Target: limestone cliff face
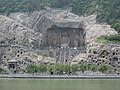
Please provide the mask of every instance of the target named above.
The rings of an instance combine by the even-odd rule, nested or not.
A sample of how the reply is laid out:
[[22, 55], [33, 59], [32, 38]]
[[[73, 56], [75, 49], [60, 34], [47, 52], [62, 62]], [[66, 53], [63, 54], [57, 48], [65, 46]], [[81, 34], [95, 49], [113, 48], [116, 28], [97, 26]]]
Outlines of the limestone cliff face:
[[[25, 66], [30, 63], [38, 64], [39, 63], [54, 63], [59, 61], [55, 61], [53, 58], [60, 58], [60, 61], [66, 61], [67, 64], [69, 57], [69, 53], [67, 53], [71, 50], [65, 50], [62, 48], [59, 51], [61, 52], [57, 52], [57, 48], [57, 47], [80, 47], [85, 49], [86, 44], [85, 39], [86, 35], [84, 23], [82, 19], [80, 17], [69, 12], [68, 11], [51, 9], [46, 9], [48, 10], [37, 11], [29, 13], [13, 13], [9, 15], [9, 17], [4, 16], [0, 15], [0, 44], [1, 48], [0, 55], [0, 63], [3, 63], [1, 64], [6, 65], [8, 61], [12, 60], [16, 59], [15, 60], [19, 62], [20, 67]], [[71, 55], [74, 55], [74, 53], [78, 53], [78, 50], [74, 50], [74, 48], [72, 53], [71, 51]], [[43, 58], [43, 56], [52, 57], [52, 58], [44, 58], [44, 61]], [[48, 47], [52, 46], [52, 49]], [[64, 59], [61, 60], [61, 57], [62, 58]], [[42, 58], [38, 58], [41, 57], [42, 57]]]
[[10, 19], [11, 18], [17, 21], [21, 22], [21, 24], [25, 25], [34, 30], [35, 31], [42, 33], [45, 35], [45, 34], [47, 30], [48, 29], [55, 25], [59, 27], [63, 27], [76, 28], [85, 28], [86, 31], [82, 33], [86, 34], [86, 42], [89, 48], [90, 47], [96, 45], [100, 45], [96, 42], [96, 38], [102, 35], [113, 35], [118, 33], [114, 30], [114, 29], [110, 27], [110, 25], [105, 24], [97, 23], [96, 19], [96, 15], [93, 15], [85, 17], [80, 17], [69, 12], [63, 10], [59, 10], [47, 9], [49, 10], [41, 11], [37, 11], [32, 13], [26, 14], [28, 13], [15, 13], [10, 15]]
[[89, 47], [96, 46], [94, 45], [100, 45], [100, 43], [98, 44], [96, 41], [97, 37], [100, 37], [102, 35], [112, 35], [119, 34], [112, 28], [111, 27], [111, 26], [104, 23], [105, 24], [99, 23], [96, 21], [96, 15], [90, 15], [92, 16], [82, 17], [82, 19], [83, 17], [85, 22], [86, 28], [86, 38], [88, 46]]
[[11, 18], [18, 22], [19, 22], [24, 25], [27, 26], [32, 29], [38, 31], [42, 32], [42, 31], [44, 32], [49, 28], [54, 25], [55, 25], [59, 27], [66, 27], [77, 28], [81, 27], [79, 28], [84, 28], [84, 21], [79, 16], [64, 10], [48, 9], [46, 10], [40, 11], [36, 11], [32, 13], [14, 13], [9, 16]]
[[[31, 62], [36, 63], [33, 61], [39, 61], [39, 56], [40, 56], [44, 53], [45, 55], [46, 53], [54, 58], [59, 58], [60, 61], [65, 61], [68, 62], [69, 58], [73, 56], [74, 60], [78, 60], [82, 57], [83, 58], [87, 56], [84, 54], [80, 54], [80, 56], [76, 56], [80, 53], [79, 49], [83, 48], [85, 52], [86, 48], [86, 42], [89, 50], [89, 47], [93, 47], [96, 45], [100, 45], [96, 42], [96, 38], [102, 35], [106, 35], [117, 34], [117, 32], [108, 25], [104, 24], [100, 24], [96, 22], [96, 16], [94, 15], [86, 17], [79, 17], [78, 15], [74, 15], [74, 14], [67, 11], [62, 10], [50, 9], [46, 9], [48, 10], [37, 11], [29, 13], [13, 13], [9, 15], [9, 17], [4, 16], [0, 15], [0, 44], [1, 48], [0, 55], [1, 60], [5, 60], [6, 62], [12, 59], [24, 60], [22, 61], [25, 65], [29, 60], [29, 64]], [[64, 50], [66, 49], [62, 48], [59, 50], [56, 49], [54, 50], [50, 48], [45, 50], [40, 50], [44, 47], [51, 47], [49, 46], [56, 47], [68, 47], [69, 50]], [[73, 49], [69, 49], [70, 46]], [[61, 60], [61, 58], [64, 58], [64, 60]], [[35, 54], [35, 58], [32, 58], [34, 56]], [[26, 63], [25, 59], [26, 60], [28, 61]], [[34, 60], [29, 59], [31, 58]], [[43, 62], [41, 59], [40, 61]], [[61, 57], [64, 56], [66, 57]], [[54, 60], [53, 58], [52, 61]]]
[[[35, 32], [43, 33], [41, 34], [43, 35], [42, 40], [43, 46], [64, 46], [68, 45], [70, 47], [80, 47], [80, 45], [85, 46], [85, 39], [86, 33], [84, 29], [85, 29], [84, 23], [82, 19], [78, 16], [71, 13], [67, 11], [62, 10], [48, 9], [47, 10], [39, 11], [38, 13], [38, 11], [31, 13], [15, 13], [10, 15], [9, 17], [22, 24], [28, 27], [34, 31]], [[70, 45], [73, 43], [75, 44], [74, 45]], [[58, 28], [53, 28], [55, 26]], [[53, 34], [49, 34], [52, 32], [53, 32]], [[62, 28], [64, 29], [59, 29]], [[76, 46], [75, 43], [77, 44]], [[71, 40], [72, 42], [70, 42]], [[56, 29], [58, 30], [55, 30]], [[75, 31], [77, 32], [74, 32]]]
[[22, 13], [18, 12], [16, 13], [12, 13], [9, 15], [9, 19], [10, 18], [19, 23], [20, 23], [25, 26], [30, 28], [31, 29], [32, 29], [39, 17], [43, 12], [44, 11], [38, 12], [40, 11], [34, 11], [36, 12], [28, 13]]
[[[22, 24], [19, 23], [5, 16], [0, 15], [0, 32], [1, 38], [6, 38], [0, 41], [2, 43], [0, 44], [9, 45], [17, 45], [15, 44], [26, 46], [24, 45], [29, 46], [30, 43], [35, 40], [42, 35], [39, 33], [35, 33], [34, 31], [27, 27], [22, 25]], [[37, 38], [35, 37], [38, 36]]]
[[21, 58], [19, 57], [25, 53], [24, 51], [28, 50], [27, 51], [28, 53], [30, 49], [33, 48], [37, 48], [38, 44], [39, 46], [39, 42], [41, 39], [41, 35], [40, 33], [36, 33], [31, 29], [28, 27], [24, 26], [20, 23], [16, 22], [16, 21], [5, 16], [0, 15], [0, 63], [4, 64], [5, 66], [7, 63], [7, 61], [12, 60], [16, 58]]
[[[112, 28], [111, 27], [111, 26], [104, 23], [98, 23], [96, 20], [96, 15], [92, 15], [90, 16], [82, 17], [85, 23], [86, 36], [87, 48], [87, 53], [80, 54], [73, 58], [73, 64], [76, 63], [82, 62], [86, 61], [84, 62], [89, 62], [89, 60], [93, 60], [94, 59], [93, 57], [90, 59], [88, 58], [90, 53], [92, 55], [94, 56], [94, 54], [89, 51], [93, 50], [91, 51], [97, 50], [95, 51], [99, 54], [100, 51], [101, 53], [103, 48], [104, 49], [107, 51], [111, 50], [110, 54], [111, 52], [112, 54], [112, 49], [114, 46], [116, 50], [118, 46], [119, 47], [120, 45], [116, 45], [112, 44], [114, 45], [110, 44], [112, 45], [100, 43], [96, 42], [97, 37], [100, 37], [102, 35], [112, 35], [119, 34]], [[112, 47], [108, 49], [109, 46], [113, 46]], [[98, 59], [98, 57], [95, 58]], [[112, 58], [112, 55], [111, 56]], [[107, 60], [106, 61], [107, 63]]]

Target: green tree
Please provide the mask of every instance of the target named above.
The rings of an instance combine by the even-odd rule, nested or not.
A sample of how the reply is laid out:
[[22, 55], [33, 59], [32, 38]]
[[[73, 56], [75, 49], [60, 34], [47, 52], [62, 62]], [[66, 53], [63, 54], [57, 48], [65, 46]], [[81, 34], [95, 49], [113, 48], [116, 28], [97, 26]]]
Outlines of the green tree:
[[4, 72], [4, 71], [1, 67], [0, 70], [0, 74]]
[[71, 66], [72, 72], [74, 74], [78, 71], [78, 67], [80, 67], [76, 64], [75, 64]]
[[69, 69], [71, 69], [70, 65], [63, 65], [63, 70], [66, 74], [70, 74], [68, 73], [72, 70]]
[[98, 71], [97, 70], [97, 65], [95, 64], [91, 64], [90, 68], [94, 75], [94, 72]]
[[116, 69], [118, 70], [116, 71], [120, 72], [120, 67]]
[[107, 65], [103, 64], [100, 64], [99, 67], [99, 71], [103, 73], [104, 73], [108, 70]]
[[120, 33], [120, 23], [115, 23], [113, 26], [113, 28], [116, 28], [114, 29]]
[[55, 71], [55, 65], [48, 65], [48, 69], [49, 73], [50, 73]]
[[87, 69], [87, 65], [85, 64], [80, 64], [80, 70], [84, 75], [85, 70]]
[[120, 67], [118, 67], [117, 70], [118, 73], [120, 73]]
[[60, 74], [62, 74], [64, 70], [64, 65], [60, 64], [56, 64], [55, 67], [55, 71]]
[[28, 73], [34, 74], [35, 73], [38, 71], [37, 66], [33, 64], [29, 64], [26, 69]]
[[42, 73], [47, 72], [47, 65], [43, 64], [42, 64], [38, 66], [38, 72], [44, 74]]

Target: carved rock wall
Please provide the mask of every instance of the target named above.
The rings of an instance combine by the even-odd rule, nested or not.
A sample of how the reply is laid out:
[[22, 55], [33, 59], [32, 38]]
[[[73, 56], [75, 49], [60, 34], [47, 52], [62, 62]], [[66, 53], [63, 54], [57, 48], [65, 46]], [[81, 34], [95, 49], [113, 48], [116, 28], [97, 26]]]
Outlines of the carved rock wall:
[[[34, 63], [34, 64], [41, 63], [55, 63], [55, 60], [60, 63], [68, 62], [69, 59], [71, 55], [77, 55], [74, 53], [78, 52], [77, 48], [83, 48], [83, 46], [85, 50], [85, 39], [86, 35], [85, 30], [84, 23], [80, 17], [71, 13], [67, 11], [61, 10], [49, 9], [47, 10], [37, 11], [29, 13], [14, 13], [12, 14], [8, 17], [0, 15], [0, 50], [1, 48], [0, 55], [0, 63], [3, 63], [1, 64], [6, 65], [8, 61], [14, 60], [18, 62], [19, 64], [19, 68], [26, 66], [27, 64]], [[39, 61], [38, 56], [42, 56], [40, 55], [44, 56], [45, 55], [49, 55], [46, 57], [50, 57], [55, 58], [51, 61], [50, 62], [50, 58], [47, 58]], [[50, 48], [48, 47], [53, 46], [51, 47], [55, 49], [52, 52], [52, 49]], [[71, 48], [74, 49], [75, 46], [76, 48], [75, 52], [74, 50], [70, 50]], [[59, 48], [59, 52], [61, 52], [57, 54], [58, 46]], [[64, 47], [62, 50], [61, 47]], [[58, 59], [55, 59], [57, 58], [58, 55]], [[50, 49], [51, 49], [51, 51], [49, 50]], [[22, 52], [21, 50], [22, 48]]]
[[74, 28], [64, 27], [52, 26], [51, 28], [47, 29], [46, 40], [46, 44], [47, 46], [51, 46], [56, 47], [56, 46], [61, 47], [84, 47], [85, 45], [85, 33], [84, 29], [80, 28]]

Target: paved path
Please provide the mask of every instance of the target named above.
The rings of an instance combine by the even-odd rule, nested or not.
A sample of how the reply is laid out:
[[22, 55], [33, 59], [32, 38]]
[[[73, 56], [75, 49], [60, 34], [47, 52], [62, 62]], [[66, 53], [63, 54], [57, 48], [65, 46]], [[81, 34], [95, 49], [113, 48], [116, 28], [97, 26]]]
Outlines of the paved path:
[[0, 78], [22, 78], [29, 79], [27, 78], [36, 79], [120, 79], [120, 75], [35, 75], [25, 74], [27, 75], [19, 74], [12, 74], [10, 75], [0, 75]]

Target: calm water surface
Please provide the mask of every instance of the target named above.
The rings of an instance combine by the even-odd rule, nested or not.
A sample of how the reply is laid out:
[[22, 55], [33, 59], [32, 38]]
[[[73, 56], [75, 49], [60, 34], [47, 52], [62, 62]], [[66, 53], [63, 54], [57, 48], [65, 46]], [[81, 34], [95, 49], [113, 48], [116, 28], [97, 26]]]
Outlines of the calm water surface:
[[20, 80], [16, 79], [18, 80], [14, 79], [0, 79], [0, 90], [120, 90], [120, 80]]

